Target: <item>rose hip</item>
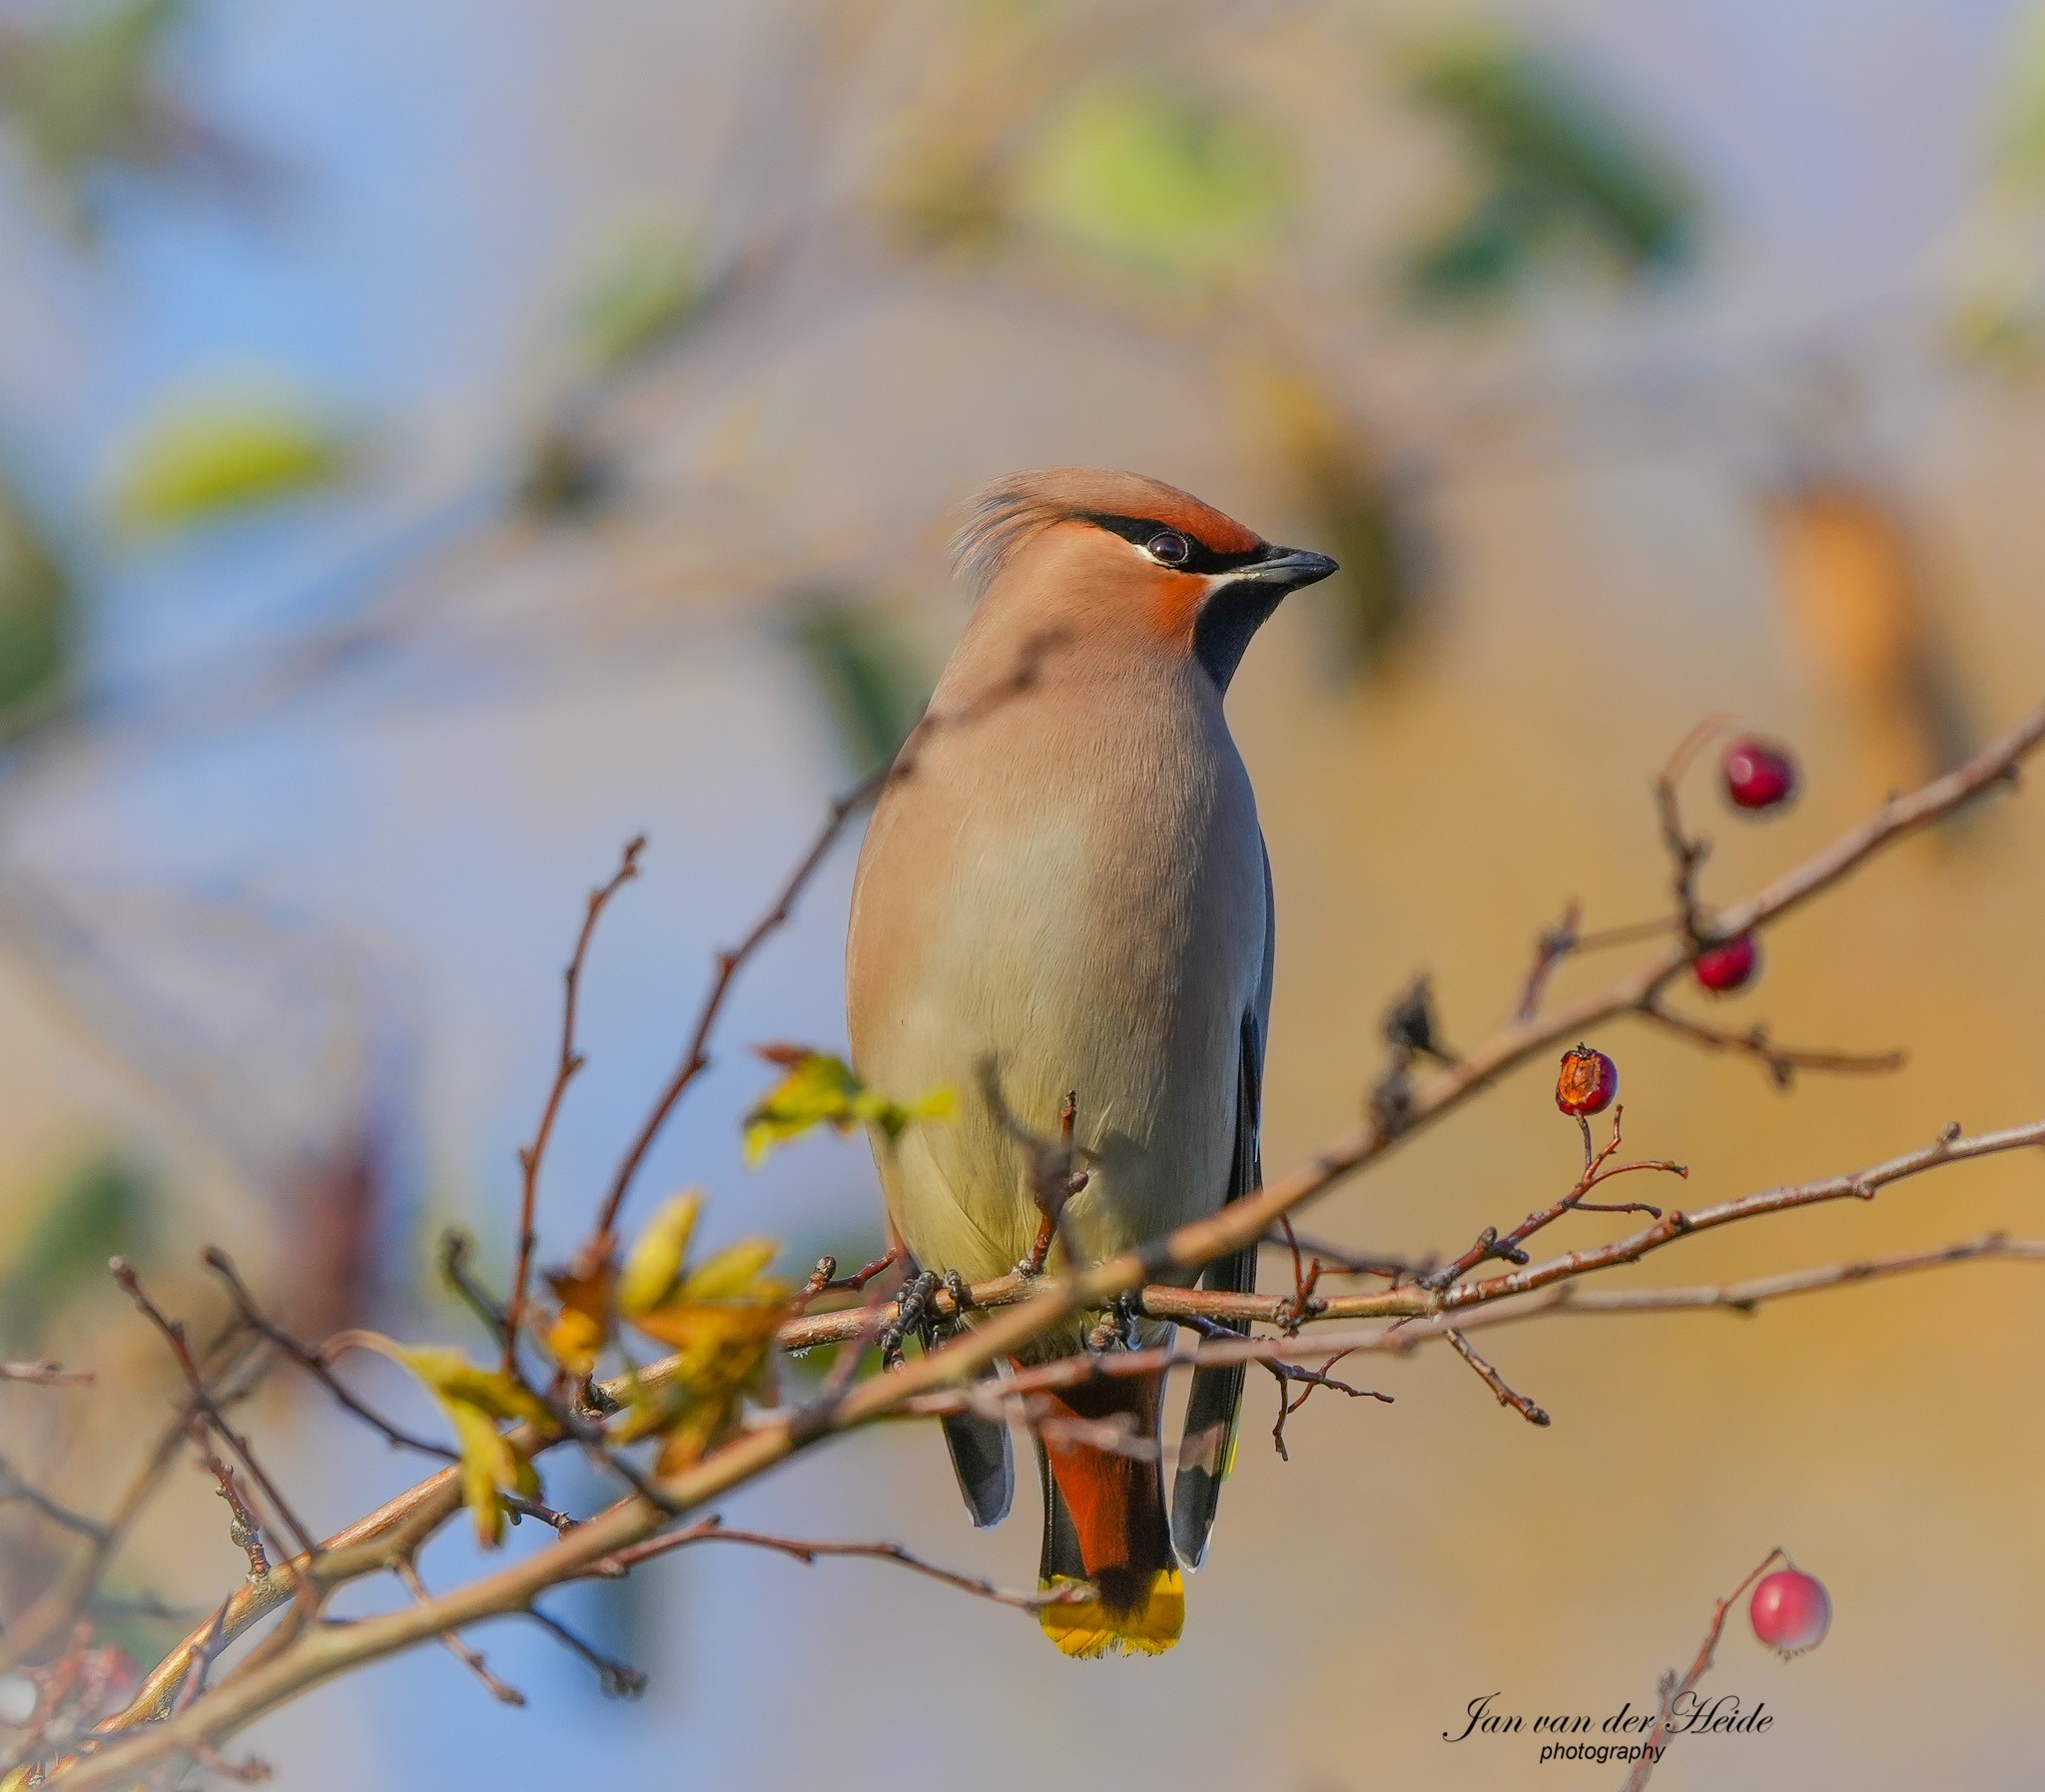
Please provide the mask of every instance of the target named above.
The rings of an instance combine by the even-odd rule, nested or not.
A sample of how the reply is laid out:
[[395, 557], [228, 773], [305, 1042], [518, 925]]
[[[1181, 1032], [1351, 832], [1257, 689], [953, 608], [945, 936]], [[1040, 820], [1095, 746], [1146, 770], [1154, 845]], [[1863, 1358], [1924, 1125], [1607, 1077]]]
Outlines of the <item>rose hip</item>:
[[1784, 750], [1750, 736], [1734, 743], [1725, 753], [1721, 768], [1726, 797], [1737, 809], [1757, 813], [1772, 811], [1786, 803], [1793, 796], [1798, 778], [1795, 763]]
[[1602, 1112], [1611, 1104], [1617, 1093], [1618, 1075], [1615, 1063], [1609, 1056], [1583, 1043], [1563, 1054], [1557, 1082], [1556, 1097], [1558, 1108], [1566, 1114], [1582, 1117]]
[[1749, 1604], [1750, 1621], [1756, 1637], [1786, 1658], [1816, 1645], [1827, 1634], [1831, 1613], [1829, 1597], [1822, 1583], [1812, 1576], [1790, 1567], [1766, 1574], [1755, 1586]]
[[1753, 934], [1743, 934], [1703, 951], [1693, 962], [1693, 971], [1700, 984], [1715, 993], [1726, 993], [1739, 989], [1751, 981], [1759, 966], [1759, 948]]

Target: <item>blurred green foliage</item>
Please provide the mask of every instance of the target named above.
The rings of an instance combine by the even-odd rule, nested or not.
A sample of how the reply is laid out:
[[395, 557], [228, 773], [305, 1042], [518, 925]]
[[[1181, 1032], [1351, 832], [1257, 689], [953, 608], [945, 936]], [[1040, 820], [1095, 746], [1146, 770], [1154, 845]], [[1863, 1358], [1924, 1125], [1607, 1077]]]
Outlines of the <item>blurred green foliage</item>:
[[184, 0], [84, 0], [58, 9], [40, 30], [13, 29], [0, 38], [0, 114], [23, 141], [38, 169], [81, 226], [89, 217], [89, 188], [94, 177], [108, 165], [150, 166], [160, 159], [169, 112], [154, 73], [167, 33], [186, 11]]
[[303, 396], [283, 384], [256, 385], [234, 379], [203, 386], [170, 400], [134, 434], [123, 455], [115, 495], [115, 514], [128, 529], [142, 533], [176, 530], [267, 506], [339, 484], [353, 470], [357, 456], [345, 435]]
[[1118, 83], [1078, 92], [1051, 120], [1021, 173], [1020, 198], [1033, 220], [1104, 257], [1180, 274], [1221, 272], [1270, 237], [1297, 195], [1296, 171], [1286, 146], [1249, 113], [1209, 95], [1193, 96], [1147, 84]]
[[862, 775], [890, 758], [921, 714], [933, 683], [920, 656], [883, 605], [837, 594], [809, 594], [795, 601], [791, 637], [811, 680], [829, 705], [849, 766]]
[[688, 243], [661, 228], [646, 226], [617, 241], [593, 266], [576, 301], [572, 317], [579, 346], [600, 370], [612, 372], [673, 338], [687, 325], [705, 299], [706, 289], [697, 255]]
[[146, 1249], [154, 1203], [152, 1189], [132, 1165], [114, 1157], [91, 1161], [61, 1185], [15, 1253], [0, 1283], [0, 1340], [11, 1353], [38, 1349], [52, 1319], [83, 1290], [104, 1283], [110, 1256], [138, 1256]]
[[47, 713], [50, 699], [60, 691], [69, 656], [75, 585], [56, 545], [18, 492], [0, 482], [0, 736], [15, 733]]
[[1307, 476], [1308, 495], [1317, 526], [1315, 540], [1338, 560], [1342, 570], [1329, 584], [1328, 598], [1339, 621], [1337, 648], [1342, 668], [1351, 674], [1380, 675], [1387, 671], [1419, 620], [1424, 571], [1413, 524], [1391, 483], [1381, 478], [1318, 478]]
[[1507, 31], [1489, 30], [1446, 38], [1417, 55], [1410, 79], [1415, 96], [1458, 131], [1473, 161], [1477, 189], [1457, 214], [1415, 250], [1407, 270], [1415, 295], [1424, 300], [1449, 301], [1500, 298], [1545, 259], [1587, 243], [1602, 251], [1629, 277], [1682, 264], [1689, 252], [1699, 210], [1693, 187], [1670, 154], [1576, 65]]
[[2000, 156], [2001, 173], [2030, 189], [2045, 186], [2045, 5], [2032, 0], [2019, 22], [2008, 63], [2004, 126]]

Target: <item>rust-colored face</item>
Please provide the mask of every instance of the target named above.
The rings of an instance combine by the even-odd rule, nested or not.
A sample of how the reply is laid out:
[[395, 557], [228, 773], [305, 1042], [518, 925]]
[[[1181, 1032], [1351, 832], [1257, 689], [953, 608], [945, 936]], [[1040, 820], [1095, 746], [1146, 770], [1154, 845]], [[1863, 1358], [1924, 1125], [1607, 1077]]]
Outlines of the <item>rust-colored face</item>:
[[955, 546], [961, 568], [986, 593], [1015, 567], [1028, 585], [1019, 557], [1032, 540], [1048, 535], [1062, 542], [1061, 564], [1069, 569], [1084, 565], [1086, 583], [1105, 598], [1121, 627], [1133, 622], [1162, 645], [1199, 661], [1224, 691], [1248, 639], [1286, 592], [1330, 574], [1336, 563], [1319, 554], [1270, 546], [1256, 532], [1181, 490], [1135, 475], [1088, 468], [1061, 468], [1003, 479], [980, 496]]

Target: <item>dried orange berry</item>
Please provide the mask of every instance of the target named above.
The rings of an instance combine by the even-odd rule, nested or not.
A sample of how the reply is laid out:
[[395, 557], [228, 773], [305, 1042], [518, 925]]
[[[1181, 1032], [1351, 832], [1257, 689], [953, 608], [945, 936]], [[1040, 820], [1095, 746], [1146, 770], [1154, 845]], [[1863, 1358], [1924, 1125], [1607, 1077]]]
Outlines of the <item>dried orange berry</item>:
[[1613, 1102], [1619, 1089], [1616, 1063], [1607, 1055], [1582, 1043], [1563, 1054], [1557, 1081], [1556, 1100], [1560, 1111], [1575, 1116], [1587, 1116], [1601, 1112]]

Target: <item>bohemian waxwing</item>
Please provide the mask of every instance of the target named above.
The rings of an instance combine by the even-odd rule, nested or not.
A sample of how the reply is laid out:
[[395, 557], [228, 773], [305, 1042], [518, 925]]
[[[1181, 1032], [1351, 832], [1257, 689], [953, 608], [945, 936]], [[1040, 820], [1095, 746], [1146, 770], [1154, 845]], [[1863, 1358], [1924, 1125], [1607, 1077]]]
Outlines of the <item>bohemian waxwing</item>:
[[[891, 1224], [918, 1269], [979, 1281], [1006, 1274], [1030, 1252], [1041, 1218], [1028, 1140], [1056, 1140], [1066, 1092], [1076, 1094], [1072, 1141], [1083, 1184], [1064, 1206], [1061, 1237], [1088, 1264], [1136, 1246], [1258, 1187], [1257, 1108], [1271, 989], [1272, 890], [1251, 785], [1224, 721], [1223, 696], [1251, 636], [1287, 593], [1337, 570], [1325, 555], [1281, 548], [1182, 491], [1130, 473], [1065, 467], [1003, 478], [974, 499], [954, 552], [979, 601], [931, 703], [880, 797], [858, 866], [848, 949], [848, 1019], [856, 1070], [873, 1087], [904, 1098], [947, 1086], [958, 1099], [953, 1119], [873, 1139]], [[1201, 1561], [1232, 1450], [1244, 1371], [1236, 1366], [1194, 1373], [1170, 1515], [1159, 1465], [1099, 1439], [1103, 1421], [1140, 1445], [1158, 1439], [1163, 1376], [1099, 1377], [1052, 1396], [1036, 1442], [1044, 1503], [1042, 1584], [1090, 1582], [1092, 1597], [1043, 1607], [1042, 1626], [1067, 1655], [1162, 1651], [1178, 1638], [1184, 1609], [1179, 1570]], [[1015, 1478], [1006, 1427], [967, 1416], [945, 1428], [963, 1493], [977, 1524], [1006, 1515]], [[1253, 1246], [1203, 1272], [1209, 1289], [1248, 1290], [1254, 1282]], [[1035, 1345], [1030, 1363], [1079, 1350], [1086, 1334], [1076, 1325]], [[1155, 1344], [1168, 1328], [1139, 1320], [1134, 1340]]]

